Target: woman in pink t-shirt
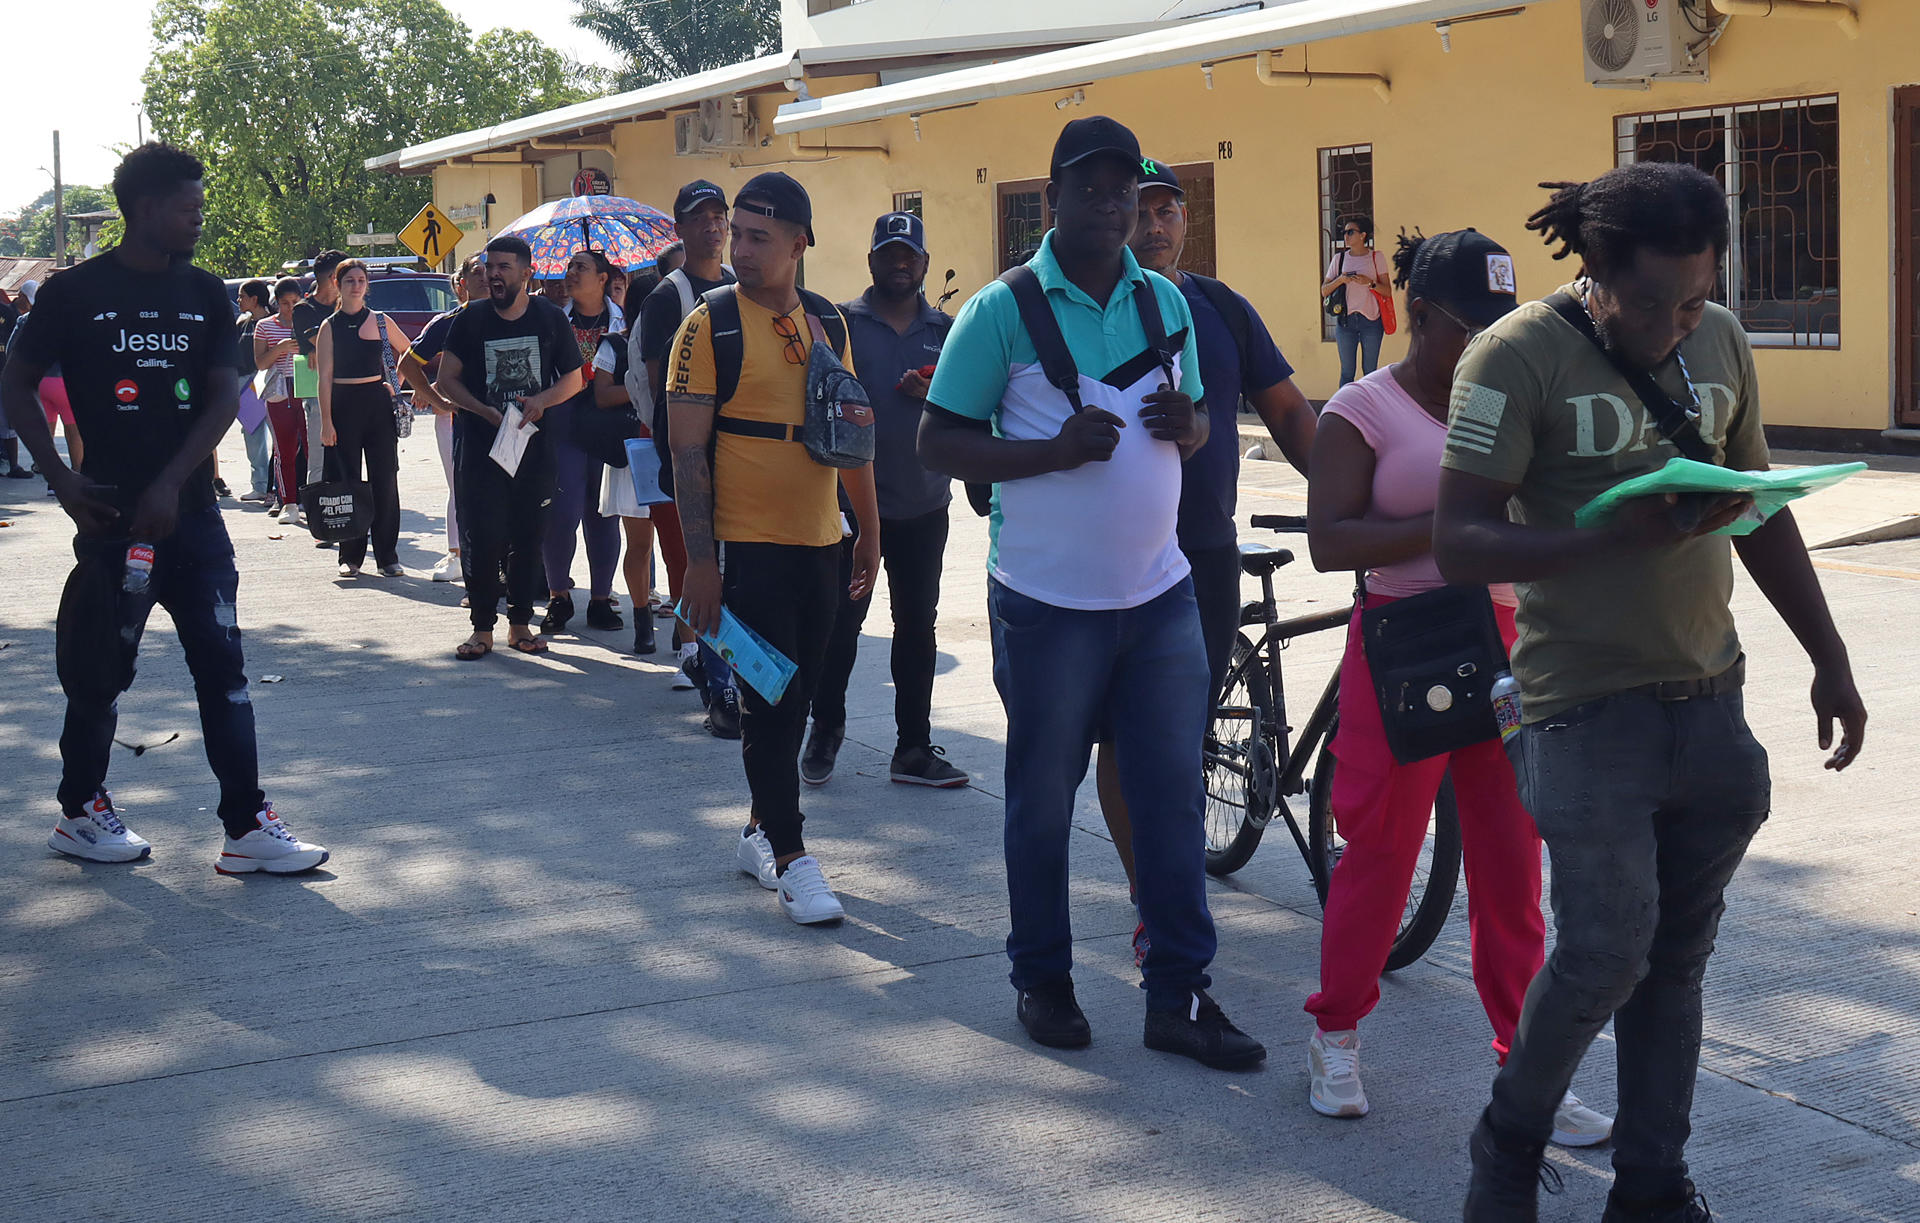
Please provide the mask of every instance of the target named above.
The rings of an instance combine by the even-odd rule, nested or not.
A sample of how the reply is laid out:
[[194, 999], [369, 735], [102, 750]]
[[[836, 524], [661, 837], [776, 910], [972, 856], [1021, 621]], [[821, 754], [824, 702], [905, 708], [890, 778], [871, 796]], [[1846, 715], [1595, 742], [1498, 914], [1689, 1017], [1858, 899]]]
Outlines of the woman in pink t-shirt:
[[[1331, 747], [1338, 762], [1331, 798], [1335, 824], [1347, 844], [1331, 879], [1323, 929], [1320, 990], [1305, 1005], [1318, 1024], [1310, 1045], [1311, 1105], [1324, 1116], [1359, 1117], [1369, 1110], [1358, 1072], [1358, 1023], [1379, 1001], [1378, 980], [1400, 922], [1439, 786], [1450, 769], [1458, 802], [1467, 879], [1473, 977], [1494, 1032], [1493, 1048], [1502, 1060], [1511, 1044], [1527, 987], [1544, 960], [1540, 838], [1518, 795], [1513, 771], [1499, 738], [1412, 764], [1397, 763], [1387, 742], [1355, 610], [1340, 676], [1339, 729]], [[1473, 229], [1427, 237], [1401, 238], [1394, 260], [1395, 283], [1406, 289], [1410, 344], [1405, 360], [1342, 388], [1325, 407], [1313, 452], [1308, 515], [1312, 560], [1321, 571], [1364, 570], [1367, 608], [1445, 586], [1431, 553], [1431, 534], [1455, 367], [1469, 340], [1516, 305], [1510, 255]], [[1555, 1118], [1555, 1141], [1589, 1146], [1609, 1137], [1612, 1120], [1586, 1108], [1569, 1092]], [[1496, 586], [1491, 592], [1501, 633], [1510, 649], [1515, 635], [1513, 590]]]

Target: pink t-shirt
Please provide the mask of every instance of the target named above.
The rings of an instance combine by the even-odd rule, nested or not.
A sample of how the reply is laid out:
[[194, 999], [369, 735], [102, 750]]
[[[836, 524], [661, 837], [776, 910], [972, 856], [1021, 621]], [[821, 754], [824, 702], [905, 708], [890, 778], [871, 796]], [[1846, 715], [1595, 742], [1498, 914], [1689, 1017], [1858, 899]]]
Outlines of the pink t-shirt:
[[[1434, 511], [1447, 432], [1447, 424], [1431, 415], [1404, 391], [1388, 366], [1339, 389], [1326, 405], [1323, 413], [1339, 416], [1354, 427], [1374, 453], [1375, 461], [1367, 519], [1385, 521], [1406, 519]], [[1383, 566], [1367, 573], [1367, 589], [1373, 593], [1402, 599], [1447, 585], [1430, 553], [1414, 559]], [[1510, 585], [1490, 587], [1495, 602], [1513, 606], [1516, 598]]]
[[[1358, 255], [1352, 254], [1343, 247], [1329, 263], [1326, 279], [1332, 279], [1339, 275], [1358, 274], [1376, 278], [1387, 275], [1388, 267], [1385, 255], [1377, 250]], [[1345, 286], [1348, 311], [1376, 321], [1380, 317], [1380, 306], [1371, 287], [1349, 284]]]

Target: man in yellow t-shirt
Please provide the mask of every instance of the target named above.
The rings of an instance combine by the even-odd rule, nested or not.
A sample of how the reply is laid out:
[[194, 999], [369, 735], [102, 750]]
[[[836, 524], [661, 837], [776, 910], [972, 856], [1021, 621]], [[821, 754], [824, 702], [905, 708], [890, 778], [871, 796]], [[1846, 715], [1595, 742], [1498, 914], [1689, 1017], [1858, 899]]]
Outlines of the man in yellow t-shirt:
[[799, 668], [778, 705], [771, 705], [749, 686], [742, 685], [741, 751], [752, 799], [751, 817], [735, 850], [739, 868], [776, 893], [786, 914], [800, 925], [837, 921], [844, 912], [802, 841], [798, 762], [814, 685], [823, 664], [839, 603], [841, 519], [836, 490], [843, 484], [860, 526], [849, 595], [866, 598], [880, 559], [878, 510], [871, 466], [837, 470], [814, 462], [798, 438], [805, 419], [808, 363], [817, 325], [851, 371], [845, 319], [833, 305], [796, 287], [800, 260], [813, 241], [810, 199], [797, 180], [771, 171], [749, 181], [734, 199], [730, 253], [738, 284], [714, 291], [732, 295], [718, 332], [728, 342], [736, 312], [738, 371], [722, 370], [716, 358], [716, 317], [710, 300], [703, 300], [683, 322], [670, 354], [667, 387], [676, 494], [687, 553], [684, 599], [687, 623], [704, 634], [718, 629], [721, 603]]

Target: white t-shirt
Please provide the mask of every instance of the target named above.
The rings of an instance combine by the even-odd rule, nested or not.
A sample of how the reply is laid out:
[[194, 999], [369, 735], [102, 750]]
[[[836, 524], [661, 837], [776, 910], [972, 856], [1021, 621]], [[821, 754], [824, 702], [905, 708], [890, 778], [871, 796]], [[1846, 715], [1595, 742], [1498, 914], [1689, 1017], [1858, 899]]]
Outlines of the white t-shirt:
[[[1343, 248], [1330, 262], [1324, 279], [1331, 280], [1338, 276], [1356, 273], [1375, 278], [1387, 275], [1388, 267], [1384, 253], [1374, 250], [1361, 255], [1354, 255]], [[1345, 285], [1348, 312], [1376, 320], [1380, 318], [1380, 306], [1370, 286], [1350, 284]]]

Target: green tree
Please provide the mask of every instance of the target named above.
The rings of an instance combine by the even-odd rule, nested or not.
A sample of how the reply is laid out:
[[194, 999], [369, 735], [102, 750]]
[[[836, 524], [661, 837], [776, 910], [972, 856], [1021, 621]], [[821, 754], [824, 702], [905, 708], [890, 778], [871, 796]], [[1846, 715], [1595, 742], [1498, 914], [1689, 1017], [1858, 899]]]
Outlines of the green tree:
[[[17, 213], [0, 217], [0, 256], [13, 257], [44, 258], [53, 256], [55, 244], [54, 192], [50, 189]], [[115, 205], [110, 189], [69, 184], [65, 189], [65, 211], [69, 217], [76, 213], [115, 210]], [[84, 231], [82, 227], [68, 223], [69, 252], [79, 259]], [[119, 225], [110, 222], [102, 237], [117, 238]]]
[[145, 106], [156, 136], [194, 151], [207, 166], [208, 216], [197, 261], [226, 275], [254, 274], [343, 242], [348, 232], [397, 229], [431, 197], [429, 179], [367, 172], [363, 161], [382, 152], [580, 101], [586, 94], [564, 58], [530, 34], [495, 31], [476, 37], [437, 0], [163, 0], [157, 0], [153, 17], [155, 51], [145, 77]]
[[779, 0], [580, 0], [574, 24], [596, 35], [628, 64], [615, 76], [618, 89], [632, 89], [737, 63], [778, 50], [781, 44]]

